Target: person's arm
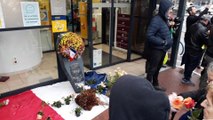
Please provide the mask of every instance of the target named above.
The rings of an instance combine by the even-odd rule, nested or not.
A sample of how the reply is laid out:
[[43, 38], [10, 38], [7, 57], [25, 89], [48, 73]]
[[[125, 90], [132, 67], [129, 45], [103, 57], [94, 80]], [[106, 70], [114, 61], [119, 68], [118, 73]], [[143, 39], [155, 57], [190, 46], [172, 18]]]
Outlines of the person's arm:
[[208, 34], [208, 30], [204, 30], [201, 34], [204, 41], [203, 41], [205, 45], [208, 45], [209, 35]]
[[207, 6], [199, 15], [197, 19], [198, 20], [205, 14], [207, 14], [209, 9]]
[[155, 45], [160, 46], [166, 45], [166, 40], [163, 40], [163, 39], [159, 37], [158, 38], [156, 34], [158, 34], [158, 32], [160, 29], [161, 25], [159, 24], [159, 20], [155, 18], [153, 19], [152, 19], [148, 27], [147, 32], [147, 39], [150, 43]]
[[[209, 9], [208, 8], [204, 8], [206, 9], [202, 11], [199, 15], [200, 16], [192, 15], [188, 16], [187, 19], [187, 23], [190, 24], [191, 22], [191, 25], [195, 23], [196, 22], [201, 19], [201, 17], [205, 14], [207, 14]], [[190, 27], [190, 25], [186, 26], [189, 27]], [[188, 27], [187, 29], [189, 29]]]

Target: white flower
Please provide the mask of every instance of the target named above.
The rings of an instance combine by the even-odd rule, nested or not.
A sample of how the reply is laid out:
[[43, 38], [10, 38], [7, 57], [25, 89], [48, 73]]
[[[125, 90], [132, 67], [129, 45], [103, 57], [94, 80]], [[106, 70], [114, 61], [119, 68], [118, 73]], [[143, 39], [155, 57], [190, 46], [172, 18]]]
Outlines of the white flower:
[[77, 86], [81, 88], [85, 87], [84, 86], [84, 83], [76, 83]]
[[102, 82], [101, 81], [100, 85], [105, 88], [107, 86]]
[[91, 87], [87, 85], [86, 85], [82, 87], [84, 88], [82, 89], [86, 90], [91, 89]]
[[173, 101], [179, 99], [177, 100], [183, 101], [184, 98], [182, 96], [178, 96], [174, 91], [172, 94], [168, 95], [169, 101], [170, 101], [171, 111], [176, 112], [177, 112], [177, 109], [173, 108], [172, 105]]
[[7, 100], [3, 101], [4, 105], [8, 105], [9, 103], [9, 99], [5, 99]]
[[37, 120], [41, 120], [42, 119], [42, 115], [38, 114], [37, 115]]

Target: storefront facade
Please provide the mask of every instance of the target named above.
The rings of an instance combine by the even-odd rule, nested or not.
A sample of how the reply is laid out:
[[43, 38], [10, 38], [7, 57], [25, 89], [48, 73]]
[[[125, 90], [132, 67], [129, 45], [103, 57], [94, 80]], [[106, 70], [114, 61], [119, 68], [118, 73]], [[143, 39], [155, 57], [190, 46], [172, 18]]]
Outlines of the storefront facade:
[[[148, 24], [153, 14], [152, 14], [158, 1], [154, 0], [113, 0], [109, 1], [105, 0], [88, 0], [84, 2], [77, 0], [30, 0], [26, 1], [20, 0], [12, 1], [14, 0], [0, 0], [1, 5], [1, 9], [0, 50], [0, 76], [6, 75], [16, 82], [17, 82], [17, 88], [14, 85], [4, 84], [5, 90], [1, 91], [0, 92], [3, 93], [19, 89], [25, 89], [32, 87], [53, 83], [58, 81], [67, 80], [58, 61], [57, 54], [57, 49], [56, 42], [58, 35], [67, 31], [71, 31], [80, 35], [85, 40], [85, 50], [82, 56], [85, 67], [91, 70], [110, 66], [118, 63], [140, 59], [143, 53], [146, 39], [145, 35]], [[59, 30], [57, 27], [58, 22], [64, 27]], [[30, 16], [32, 11], [35, 11], [34, 15]]]

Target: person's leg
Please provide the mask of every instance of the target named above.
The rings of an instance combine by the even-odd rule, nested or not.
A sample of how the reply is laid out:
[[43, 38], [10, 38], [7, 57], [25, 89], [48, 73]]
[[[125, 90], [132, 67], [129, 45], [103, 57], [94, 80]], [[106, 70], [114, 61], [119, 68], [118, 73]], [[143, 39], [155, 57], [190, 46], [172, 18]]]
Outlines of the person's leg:
[[157, 60], [159, 61], [155, 61], [158, 63], [156, 72], [155, 73], [153, 77], [153, 85], [155, 86], [159, 86], [158, 78], [159, 72], [162, 66], [164, 58], [166, 54], [166, 52], [162, 51], [158, 51], [156, 52], [158, 56], [158, 59]]
[[148, 80], [152, 83], [153, 83], [153, 74], [154, 76], [153, 70], [154, 72], [153, 67], [154, 62], [153, 59], [153, 53], [152, 55], [153, 50], [151, 48], [150, 50], [150, 54], [151, 55], [147, 56], [146, 66], [145, 67], [147, 75], [146, 78]]
[[[150, 55], [148, 59], [149, 63], [149, 66], [147, 70], [147, 78], [152, 84], [154, 79], [155, 79], [155, 83], [156, 85], [156, 79], [157, 81], [156, 75], [158, 74], [156, 74], [158, 70], [158, 65], [159, 67], [160, 62], [162, 62], [161, 58], [162, 60], [162, 51], [154, 49], [150, 51]], [[155, 78], [154, 77], [155, 74]], [[162, 66], [162, 63], [161, 64]]]
[[193, 85], [194, 87], [194, 83], [192, 83], [190, 79], [191, 79], [191, 76], [193, 71], [197, 66], [199, 63], [200, 59], [200, 55], [194, 56], [189, 53], [187, 53], [186, 57], [185, 66], [184, 73], [184, 77], [182, 81], [180, 81], [184, 84]]

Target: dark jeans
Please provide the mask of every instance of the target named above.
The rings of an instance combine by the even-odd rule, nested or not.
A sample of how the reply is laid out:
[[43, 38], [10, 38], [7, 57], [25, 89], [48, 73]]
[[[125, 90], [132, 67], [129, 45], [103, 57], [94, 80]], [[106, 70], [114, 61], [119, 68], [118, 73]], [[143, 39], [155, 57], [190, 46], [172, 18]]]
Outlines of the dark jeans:
[[162, 66], [163, 62], [166, 52], [162, 50], [154, 49], [150, 49], [149, 55], [147, 59], [146, 65], [147, 79], [148, 80], [155, 86], [156, 86], [160, 85], [158, 83], [158, 76], [160, 69]]
[[190, 80], [191, 78], [192, 73], [195, 68], [199, 65], [202, 55], [202, 51], [200, 54], [192, 55], [191, 53], [187, 52], [185, 54], [185, 66], [184, 73], [184, 77], [186, 80]]

